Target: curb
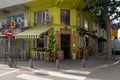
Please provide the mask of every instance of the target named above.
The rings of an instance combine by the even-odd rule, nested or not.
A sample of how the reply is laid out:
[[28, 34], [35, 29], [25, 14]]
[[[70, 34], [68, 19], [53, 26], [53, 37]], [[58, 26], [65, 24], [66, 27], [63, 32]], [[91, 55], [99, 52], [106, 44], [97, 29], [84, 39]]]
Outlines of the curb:
[[17, 65], [17, 67], [21, 70], [32, 71], [36, 69], [33, 68], [22, 66]]
[[[100, 66], [92, 67], [81, 67], [78, 69], [90, 70], [95, 69], [104, 68], [109, 66], [113, 66], [119, 64], [120, 62], [120, 60], [116, 60], [118, 61], [115, 61], [110, 64], [104, 64]], [[38, 69], [40, 68], [36, 68], [32, 67], [34, 68], [28, 67], [17, 65], [17, 66], [20, 70], [33, 71]], [[59, 68], [55, 68], [54, 66], [54, 68], [50, 68], [50, 70], [55, 70], [68, 69], [72, 69], [69, 67], [65, 67], [59, 66]], [[49, 69], [49, 68], [48, 67], [48, 69]]]
[[98, 68], [105, 68], [105, 67], [117, 65], [119, 62], [120, 64], [120, 60], [117, 61], [111, 64], [106, 64], [101, 66], [95, 67]]
[[109, 65], [111, 66], [115, 65], [119, 63], [120, 63], [120, 60], [117, 61], [112, 64]]

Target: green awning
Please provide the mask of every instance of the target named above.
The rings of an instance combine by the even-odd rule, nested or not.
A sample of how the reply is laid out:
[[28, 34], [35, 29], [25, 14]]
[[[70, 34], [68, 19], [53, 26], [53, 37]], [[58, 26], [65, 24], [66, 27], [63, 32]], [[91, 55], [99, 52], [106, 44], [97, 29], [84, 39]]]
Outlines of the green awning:
[[15, 36], [16, 39], [35, 39], [40, 38], [40, 35], [48, 31], [50, 28], [37, 28], [33, 29], [30, 29], [17, 34]]

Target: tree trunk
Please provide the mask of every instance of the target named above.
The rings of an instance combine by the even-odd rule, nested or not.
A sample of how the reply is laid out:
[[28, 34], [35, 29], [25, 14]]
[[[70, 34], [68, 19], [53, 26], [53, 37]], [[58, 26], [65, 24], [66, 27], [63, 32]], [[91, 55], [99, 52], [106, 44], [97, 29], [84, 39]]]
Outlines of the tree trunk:
[[111, 23], [109, 18], [107, 17], [109, 16], [104, 16], [105, 22], [106, 22], [107, 30], [107, 52], [106, 56], [108, 60], [111, 60], [112, 59], [112, 55], [111, 42]]
[[107, 55], [107, 59], [112, 59], [112, 54], [111, 41], [111, 25], [108, 21], [107, 23], [107, 53], [108, 51]]

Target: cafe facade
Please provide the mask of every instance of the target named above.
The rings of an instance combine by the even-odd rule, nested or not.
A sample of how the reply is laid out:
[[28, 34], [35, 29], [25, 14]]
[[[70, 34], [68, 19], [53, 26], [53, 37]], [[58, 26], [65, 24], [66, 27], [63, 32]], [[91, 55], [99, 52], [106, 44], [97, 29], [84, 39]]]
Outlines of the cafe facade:
[[[94, 50], [98, 51], [98, 45], [96, 45], [98, 37], [99, 36], [95, 34], [98, 33], [99, 33], [99, 26], [97, 26], [98, 31], [94, 30], [93, 29], [94, 17], [82, 11], [81, 9], [85, 7], [85, 4], [83, 0], [54, 0], [48, 1], [50, 0], [42, 1], [37, 0], [35, 1], [24, 4], [29, 7], [30, 26], [30, 30], [24, 32], [16, 35], [15, 38], [18, 39], [28, 39], [30, 40], [30, 44], [29, 48], [30, 50], [30, 54], [35, 57], [36, 57], [36, 53], [41, 53], [42, 49], [44, 52], [44, 49], [49, 49], [49, 36], [52, 32], [54, 35], [54, 39], [55, 41], [54, 48], [52, 51], [55, 55], [57, 60], [57, 55], [59, 55], [57, 52], [60, 50], [62, 50], [62, 55], [60, 56], [63, 56], [62, 59], [73, 58], [73, 55], [74, 55], [74, 59], [79, 58], [81, 57], [79, 50], [85, 46], [85, 47], [89, 47], [92, 48], [91, 53]], [[72, 54], [74, 53], [76, 54]], [[82, 33], [84, 34], [81, 34]], [[46, 50], [45, 51], [46, 53]]]
[[[95, 18], [92, 16], [82, 11], [82, 8], [86, 7], [85, 6], [85, 4], [83, 0], [48, 0], [42, 1], [40, 0], [36, 0], [34, 1], [23, 4], [24, 5], [27, 7], [27, 10], [19, 12], [19, 9], [18, 12], [20, 13], [15, 12], [12, 14], [8, 14], [9, 16], [7, 17], [8, 21], [7, 23], [9, 24], [10, 22], [10, 26], [8, 25], [8, 29], [11, 29], [11, 26], [14, 33], [14, 39], [12, 39], [18, 42], [12, 44], [16, 44], [13, 46], [19, 45], [22, 49], [18, 48], [20, 49], [20, 53], [23, 54], [24, 52], [24, 55], [19, 55], [26, 58], [43, 59], [45, 59], [42, 57], [45, 57], [45, 53], [49, 51], [50, 47], [50, 38], [54, 42], [52, 52], [53, 53], [55, 57], [54, 59], [56, 59], [58, 58], [62, 60], [71, 58], [74, 59], [81, 58], [81, 53], [80, 49], [86, 47], [86, 51], [87, 49], [90, 53], [86, 55], [88, 57], [89, 55], [93, 55], [93, 52], [98, 52], [99, 50], [98, 42], [99, 38], [100, 31], [99, 27], [101, 27], [95, 23]], [[51, 38], [52, 35], [55, 36]], [[27, 13], [23, 13], [27, 11]], [[12, 15], [12, 17], [10, 17], [10, 16]], [[21, 27], [23, 26], [24, 28]], [[91, 48], [91, 52], [90, 50]]]

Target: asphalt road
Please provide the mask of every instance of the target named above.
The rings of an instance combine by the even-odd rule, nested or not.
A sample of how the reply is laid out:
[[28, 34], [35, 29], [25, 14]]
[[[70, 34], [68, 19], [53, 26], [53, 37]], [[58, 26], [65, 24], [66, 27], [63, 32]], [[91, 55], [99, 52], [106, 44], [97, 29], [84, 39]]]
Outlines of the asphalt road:
[[100, 68], [93, 71], [92, 72], [88, 77], [86, 80], [120, 80], [120, 63], [117, 64], [112, 66], [111, 66]]
[[22, 68], [11, 68], [4, 66], [6, 67], [1, 66], [0, 69], [0, 80], [120, 80], [120, 63], [110, 66], [107, 66], [95, 69], [91, 71], [80, 70], [68, 69], [51, 69], [53, 70], [47, 69], [42, 69], [38, 70], [34, 69]]
[[24, 68], [0, 68], [0, 80], [83, 80], [87, 79], [87, 77], [91, 72], [88, 71], [76, 70], [69, 69], [65, 70], [64, 69], [60, 70], [54, 69], [56, 70], [52, 70], [42, 69], [38, 70], [32, 69], [34, 70], [29, 69], [31, 70]]

